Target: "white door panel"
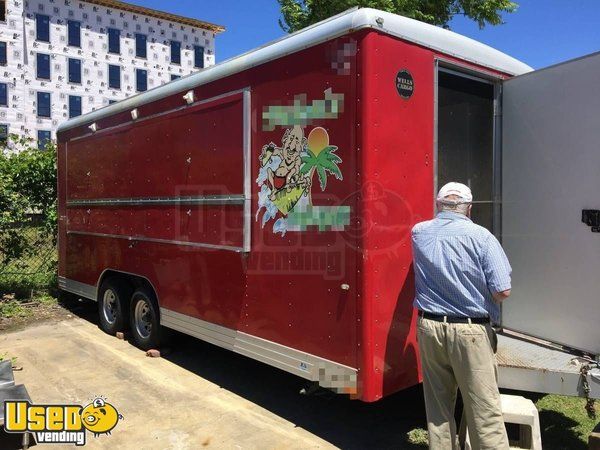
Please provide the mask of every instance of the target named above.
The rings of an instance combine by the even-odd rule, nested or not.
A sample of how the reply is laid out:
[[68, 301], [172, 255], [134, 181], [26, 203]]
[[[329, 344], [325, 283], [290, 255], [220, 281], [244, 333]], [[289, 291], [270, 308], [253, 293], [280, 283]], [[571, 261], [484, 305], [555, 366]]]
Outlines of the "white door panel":
[[600, 233], [595, 233], [581, 221], [582, 209], [600, 209], [600, 53], [591, 56], [520, 76], [505, 82], [503, 88], [502, 241], [513, 268], [513, 295], [504, 303], [502, 319], [504, 327], [600, 355]]

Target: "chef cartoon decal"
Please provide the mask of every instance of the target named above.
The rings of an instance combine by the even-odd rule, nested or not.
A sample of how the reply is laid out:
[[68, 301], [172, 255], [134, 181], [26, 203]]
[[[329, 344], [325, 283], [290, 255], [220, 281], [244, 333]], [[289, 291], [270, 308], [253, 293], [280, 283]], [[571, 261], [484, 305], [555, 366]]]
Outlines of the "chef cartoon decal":
[[[309, 187], [310, 181], [306, 175], [301, 173], [302, 161], [302, 155], [306, 147], [306, 139], [303, 131], [301, 127], [297, 125], [292, 128], [286, 129], [282, 139], [282, 146], [278, 147], [272, 142], [264, 146], [261, 153], [261, 166], [267, 168], [267, 180], [271, 193], [269, 197], [271, 201], [276, 200], [278, 193], [284, 190], [289, 194], [294, 187], [303, 190]], [[270, 164], [274, 157], [278, 160], [277, 166], [274, 170]]]

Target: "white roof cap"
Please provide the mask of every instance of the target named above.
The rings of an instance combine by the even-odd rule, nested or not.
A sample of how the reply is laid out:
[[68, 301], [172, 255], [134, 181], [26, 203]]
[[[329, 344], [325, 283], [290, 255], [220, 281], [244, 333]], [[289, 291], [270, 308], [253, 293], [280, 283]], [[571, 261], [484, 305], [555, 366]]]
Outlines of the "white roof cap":
[[531, 67], [495, 49], [469, 38], [442, 28], [398, 15], [369, 8], [361, 8], [348, 11], [289, 35], [246, 53], [190, 75], [92, 112], [63, 122], [58, 128], [59, 132], [89, 123], [120, 112], [131, 110], [140, 106], [199, 86], [242, 71], [343, 35], [363, 29], [370, 28], [472, 63], [512, 75], [517, 75], [532, 71]]
[[394, 14], [372, 9], [360, 9], [357, 13], [363, 12], [375, 22], [380, 17], [383, 21], [382, 30], [387, 33], [401, 38], [458, 58], [467, 61], [512, 75], [518, 75], [532, 71], [531, 67], [514, 58], [487, 45], [467, 37], [446, 29]]

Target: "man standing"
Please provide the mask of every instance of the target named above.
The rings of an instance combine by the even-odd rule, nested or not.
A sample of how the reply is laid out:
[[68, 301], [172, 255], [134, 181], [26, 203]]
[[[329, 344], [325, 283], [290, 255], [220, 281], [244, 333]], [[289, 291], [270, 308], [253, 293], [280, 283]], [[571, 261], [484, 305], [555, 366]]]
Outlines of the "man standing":
[[463, 184], [451, 182], [442, 187], [437, 196], [438, 213], [435, 219], [414, 225], [412, 233], [416, 294], [414, 305], [418, 310], [418, 340], [422, 364], [430, 449], [459, 449], [454, 415], [457, 387], [461, 390], [471, 445], [475, 449], [508, 449], [509, 445], [501, 410], [495, 355], [496, 338], [490, 323], [499, 319], [499, 304], [511, 294], [511, 267], [499, 242], [489, 231], [471, 221], [472, 194], [469, 188]]

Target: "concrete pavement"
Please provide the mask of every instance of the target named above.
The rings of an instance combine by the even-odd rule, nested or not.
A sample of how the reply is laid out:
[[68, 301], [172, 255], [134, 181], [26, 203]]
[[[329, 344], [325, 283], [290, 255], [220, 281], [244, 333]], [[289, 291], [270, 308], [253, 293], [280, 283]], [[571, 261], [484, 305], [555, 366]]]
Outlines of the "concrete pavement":
[[[413, 448], [406, 440], [406, 432], [415, 426], [424, 426], [422, 400], [419, 389], [373, 404], [363, 404], [326, 391], [308, 398], [297, 393], [304, 383], [298, 378], [244, 357], [185, 336], [176, 336], [173, 346], [176, 350], [162, 358], [150, 358], [129, 343], [105, 334], [98, 329], [95, 318], [95, 305], [89, 303], [79, 313], [80, 317], [30, 327], [20, 331], [0, 335], [0, 353], [8, 352], [24, 370], [15, 373], [17, 383], [24, 383], [35, 403], [72, 403], [85, 405], [97, 395], [105, 396], [124, 417], [110, 435], [94, 437], [88, 432], [86, 448], [216, 448], [237, 449], [364, 448], [368, 447]], [[62, 448], [52, 444], [53, 449]]]

